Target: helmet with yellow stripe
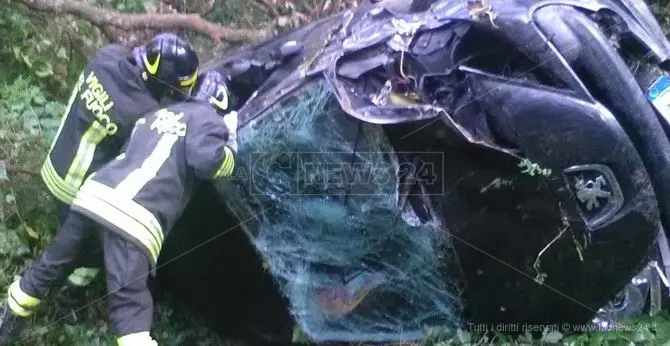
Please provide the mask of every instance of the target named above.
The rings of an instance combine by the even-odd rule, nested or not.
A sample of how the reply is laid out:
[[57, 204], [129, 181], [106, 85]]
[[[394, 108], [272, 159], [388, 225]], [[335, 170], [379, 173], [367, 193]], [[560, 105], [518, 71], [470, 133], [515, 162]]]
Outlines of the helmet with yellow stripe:
[[206, 102], [210, 104], [222, 115], [228, 112], [236, 107], [236, 100], [228, 88], [227, 80], [221, 73], [211, 70], [203, 73], [198, 79], [197, 85], [193, 97], [194, 100], [200, 102]]
[[153, 95], [159, 99], [165, 96], [178, 100], [184, 100], [189, 97], [196, 82], [198, 74], [199, 59], [197, 54], [191, 45], [183, 39], [171, 33], [162, 33], [155, 36], [149, 43], [133, 48], [133, 54], [136, 64], [142, 68], [142, 76]]

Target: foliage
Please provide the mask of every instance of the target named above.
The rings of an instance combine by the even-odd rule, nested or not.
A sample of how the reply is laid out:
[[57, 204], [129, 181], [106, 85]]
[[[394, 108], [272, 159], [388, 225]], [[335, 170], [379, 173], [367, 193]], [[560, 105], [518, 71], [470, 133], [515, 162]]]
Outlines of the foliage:
[[[47, 148], [49, 138], [54, 138], [64, 106], [57, 102], [47, 101], [41, 89], [31, 81], [33, 77], [26, 78], [19, 76], [13, 81], [0, 84], [0, 197], [0, 215], [4, 232], [2, 233], [7, 250], [21, 249], [2, 254], [18, 261], [26, 255], [30, 257], [49, 240], [40, 234], [48, 234], [53, 224], [49, 218], [53, 212], [48, 202], [49, 198], [45, 191], [35, 186], [34, 181]], [[10, 276], [0, 278], [0, 282], [4, 284], [6, 280], [12, 280]], [[17, 270], [4, 270], [3, 273], [14, 272]]]
[[76, 78], [84, 65], [88, 54], [101, 44], [100, 37], [90, 24], [72, 20], [67, 17], [55, 17], [29, 11], [9, 0], [0, 0], [4, 4], [0, 5], [0, 59], [3, 63], [3, 68], [0, 72], [0, 77], [5, 81], [10, 81], [22, 76], [26, 78], [30, 77], [34, 83], [56, 99], [64, 99], [69, 92], [68, 87]]

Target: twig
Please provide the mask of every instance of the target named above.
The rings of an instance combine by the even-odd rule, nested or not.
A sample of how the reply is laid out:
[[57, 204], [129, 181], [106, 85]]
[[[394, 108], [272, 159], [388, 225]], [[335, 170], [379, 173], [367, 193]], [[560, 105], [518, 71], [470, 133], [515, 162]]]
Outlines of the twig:
[[39, 117], [35, 111], [33, 106], [29, 104], [28, 106], [29, 106], [32, 113], [37, 121], [37, 123], [39, 127], [40, 135], [44, 135], [44, 133], [41, 122]]
[[10, 186], [10, 193], [14, 196], [13, 203], [15, 211], [15, 213], [21, 222], [21, 224], [26, 225], [26, 222], [21, 213], [19, 209], [20, 209], [16, 200], [16, 194], [13, 188], [13, 187]]
[[533, 266], [537, 273], [536, 281], [541, 285], [546, 277], [546, 273], [541, 273], [539, 269], [540, 265], [540, 258], [557, 240], [561, 238], [564, 233], [569, 229], [569, 224], [566, 224], [560, 231], [538, 254], [534, 263]]

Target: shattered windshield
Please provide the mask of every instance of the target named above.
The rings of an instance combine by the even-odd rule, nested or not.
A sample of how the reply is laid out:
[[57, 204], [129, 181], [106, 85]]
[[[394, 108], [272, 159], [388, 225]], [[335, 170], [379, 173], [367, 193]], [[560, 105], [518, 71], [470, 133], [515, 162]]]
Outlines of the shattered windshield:
[[417, 338], [425, 326], [456, 327], [461, 310], [460, 293], [453, 283], [458, 273], [453, 264], [454, 253], [446, 233], [430, 223], [421, 223], [411, 209], [399, 207], [401, 181], [397, 155], [380, 126], [367, 124], [345, 114], [320, 81], [308, 85], [240, 131], [238, 155], [235, 178], [218, 183], [218, 189], [252, 238], [255, 245], [266, 261], [266, 266], [279, 281], [281, 290], [291, 303], [290, 309], [299, 326], [315, 340], [366, 341]]

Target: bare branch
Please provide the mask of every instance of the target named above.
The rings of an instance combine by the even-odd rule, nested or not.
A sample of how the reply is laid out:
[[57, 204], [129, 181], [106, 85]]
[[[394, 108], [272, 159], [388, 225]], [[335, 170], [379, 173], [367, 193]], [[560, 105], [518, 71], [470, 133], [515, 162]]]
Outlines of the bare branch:
[[16, 0], [32, 9], [51, 12], [57, 14], [71, 14], [88, 21], [101, 28], [112, 26], [123, 30], [156, 29], [162, 30], [175, 29], [183, 29], [196, 31], [207, 35], [218, 43], [222, 41], [233, 42], [259, 42], [269, 37], [269, 30], [256, 30], [231, 28], [205, 20], [198, 14], [193, 13], [147, 14], [127, 14], [95, 7], [76, 0]]

